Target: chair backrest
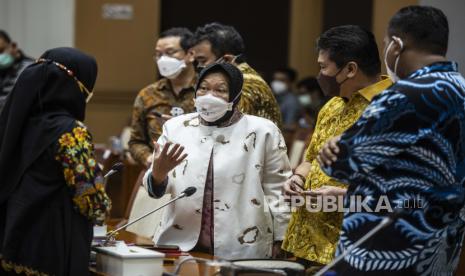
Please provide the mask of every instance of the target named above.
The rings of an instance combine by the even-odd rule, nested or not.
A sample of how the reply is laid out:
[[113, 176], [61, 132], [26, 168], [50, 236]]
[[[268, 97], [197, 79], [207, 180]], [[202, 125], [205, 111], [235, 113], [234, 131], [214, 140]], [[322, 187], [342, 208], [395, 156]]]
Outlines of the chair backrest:
[[286, 126], [281, 129], [281, 132], [283, 136], [286, 146], [288, 150], [288, 155], [292, 147], [293, 141], [294, 141], [297, 128], [296, 127], [292, 127]]
[[[171, 195], [168, 194], [159, 199], [155, 199], [149, 196], [147, 190], [142, 186], [138, 185], [137, 193], [134, 199], [130, 213], [128, 221], [129, 222], [155, 209], [170, 200]], [[163, 213], [163, 209], [158, 211], [128, 227], [127, 230], [141, 236], [152, 237], [159, 226]]]
[[303, 158], [303, 156], [305, 152], [305, 141], [301, 140], [294, 140], [290, 151], [289, 154], [289, 159], [291, 166], [292, 169], [295, 169], [301, 162]]
[[295, 132], [293, 139], [291, 142], [292, 143], [288, 152], [291, 168], [294, 169], [304, 160], [306, 150], [310, 142], [313, 131], [312, 129], [302, 128], [298, 128]]

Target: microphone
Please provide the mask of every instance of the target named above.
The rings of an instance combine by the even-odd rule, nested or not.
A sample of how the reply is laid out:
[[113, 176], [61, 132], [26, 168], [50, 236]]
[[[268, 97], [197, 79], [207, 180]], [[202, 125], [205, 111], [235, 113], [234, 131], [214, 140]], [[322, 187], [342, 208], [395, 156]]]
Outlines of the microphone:
[[188, 197], [195, 193], [196, 192], [196, 188], [192, 186], [187, 188], [182, 192], [184, 193], [186, 197]]
[[157, 211], [174, 202], [182, 198], [191, 196], [191, 195], [195, 193], [197, 189], [192, 186], [187, 188], [177, 196], [171, 200], [161, 206], [160, 206], [153, 210], [141, 216], [130, 222], [129, 222], [122, 226], [114, 230], [109, 232], [107, 235], [107, 241], [114, 238], [116, 233], [125, 228], [135, 223], [148, 216]]
[[118, 172], [124, 167], [123, 163], [119, 162], [118, 162], [114, 164], [111, 168], [104, 176], [105, 179], [109, 178], [109, 177]]

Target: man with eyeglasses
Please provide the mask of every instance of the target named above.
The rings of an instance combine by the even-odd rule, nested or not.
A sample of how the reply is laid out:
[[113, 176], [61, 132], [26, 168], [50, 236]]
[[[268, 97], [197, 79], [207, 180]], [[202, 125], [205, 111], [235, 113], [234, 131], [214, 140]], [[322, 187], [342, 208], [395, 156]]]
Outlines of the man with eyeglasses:
[[187, 113], [194, 112], [194, 87], [196, 80], [196, 74], [193, 64], [194, 56], [191, 50], [193, 38], [193, 33], [186, 28], [171, 28], [161, 33], [157, 41], [153, 58], [157, 65], [159, 73], [163, 77], [156, 82], [147, 86], [141, 90], [135, 100], [132, 119], [132, 127], [131, 136], [129, 142], [129, 149], [133, 158], [140, 164], [147, 166], [152, 162], [153, 142], [157, 140], [162, 131], [162, 126], [166, 119]]
[[195, 44], [193, 48], [198, 71], [215, 62], [226, 62], [235, 65], [243, 74], [244, 80], [241, 99], [238, 106], [239, 110], [244, 113], [268, 119], [275, 123], [278, 127], [282, 127], [282, 119], [280, 110], [277, 102], [269, 86], [257, 72], [246, 62], [244, 54], [245, 49], [244, 42], [241, 36], [234, 27], [220, 24], [221, 23], [210, 23], [198, 28], [195, 33]]

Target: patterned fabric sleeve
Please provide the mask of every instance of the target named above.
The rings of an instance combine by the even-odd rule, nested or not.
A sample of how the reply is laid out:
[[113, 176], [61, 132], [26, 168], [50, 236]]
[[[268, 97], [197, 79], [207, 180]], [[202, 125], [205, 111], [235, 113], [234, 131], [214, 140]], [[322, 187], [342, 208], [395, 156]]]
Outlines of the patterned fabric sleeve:
[[341, 139], [338, 144], [340, 149], [337, 160], [329, 167], [323, 167], [322, 170], [328, 175], [344, 182], [354, 178], [361, 174], [366, 175], [382, 164], [386, 165], [392, 157], [401, 154], [408, 147], [428, 133], [421, 133], [420, 126], [421, 122], [418, 117], [414, 106], [405, 95], [391, 90], [387, 90], [377, 97], [366, 109], [359, 120], [341, 136]]
[[72, 199], [76, 209], [81, 214], [86, 217], [94, 223], [99, 225], [103, 224], [106, 216], [109, 212], [111, 207], [111, 201], [106, 194], [104, 188], [104, 179], [101, 171], [94, 157], [91, 136], [83, 125], [76, 125], [72, 132], [65, 133], [58, 139], [58, 151], [55, 159], [61, 163], [65, 180], [68, 186], [72, 191], [73, 197]]
[[275, 123], [281, 130], [282, 126], [282, 118], [279, 106], [269, 86], [258, 73], [245, 62], [243, 62], [238, 65], [238, 69], [243, 73], [244, 82], [243, 83], [241, 99], [239, 103], [238, 108], [242, 113], [256, 116], [268, 119]]
[[[129, 149], [132, 156], [136, 161], [145, 166], [147, 158], [152, 154], [152, 148], [147, 145], [147, 141], [151, 141], [147, 134], [146, 126], [145, 122], [146, 118], [144, 114], [145, 107], [143, 98], [144, 90], [142, 90], [137, 97], [134, 104], [133, 110], [131, 128], [132, 126], [131, 134], [129, 142]], [[157, 125], [160, 133], [161, 131], [161, 126]]]
[[157, 185], [154, 185], [154, 181], [152, 177], [151, 176], [151, 171], [150, 169], [150, 173], [146, 179], [146, 188], [149, 195], [150, 196], [154, 198], [158, 199], [164, 196], [165, 195], [168, 183], [168, 177], [166, 177], [164, 181]]
[[241, 99], [238, 106], [239, 110], [243, 113], [260, 117], [265, 118], [274, 122], [280, 129], [282, 126], [282, 118], [280, 109], [276, 100], [268, 85], [260, 78], [254, 75], [250, 74], [244, 74], [244, 83], [243, 85]]

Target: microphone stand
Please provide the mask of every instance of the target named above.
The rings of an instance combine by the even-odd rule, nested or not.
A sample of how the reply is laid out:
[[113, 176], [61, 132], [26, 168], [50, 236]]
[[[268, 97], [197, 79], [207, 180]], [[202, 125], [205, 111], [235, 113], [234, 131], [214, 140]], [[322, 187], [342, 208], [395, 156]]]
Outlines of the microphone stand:
[[[115, 174], [120, 172], [123, 167], [124, 167], [123, 163], [119, 162], [113, 164], [109, 171], [103, 176], [104, 184], [104, 189], [106, 190], [107, 185], [109, 177], [110, 177]], [[107, 226], [105, 222], [104, 223], [102, 226], [94, 225], [94, 233], [97, 232], [97, 233], [104, 232], [106, 233], [107, 229]]]
[[139, 221], [144, 218], [161, 209], [175, 201], [176, 201], [187, 196], [189, 196], [184, 192], [183, 192], [171, 200], [161, 206], [160, 206], [153, 210], [141, 216], [130, 222], [129, 222], [122, 226], [114, 230], [109, 232], [107, 235], [107, 239], [105, 243], [106, 245], [108, 241], [112, 241], [115, 239], [115, 235], [121, 230]]
[[[396, 208], [393, 213], [388, 216], [384, 217], [382, 221], [375, 227], [366, 234], [330, 263], [317, 273], [316, 272], [315, 276], [320, 276], [338, 263], [354, 249], [358, 247], [367, 240], [379, 232], [379, 231], [393, 223], [396, 219], [405, 214], [406, 210], [401, 208]], [[464, 201], [463, 190], [454, 188], [444, 188], [431, 188], [426, 191], [426, 195], [437, 201], [429, 207], [453, 206], [457, 208], [462, 208]]]
[[394, 222], [394, 221], [397, 217], [396, 214], [393, 216], [388, 216], [384, 218], [383, 219], [380, 223], [361, 238], [331, 262], [315, 274], [315, 276], [321, 276], [326, 272], [328, 271], [338, 263], [346, 256], [350, 253], [356, 248], [376, 234], [382, 229]]

